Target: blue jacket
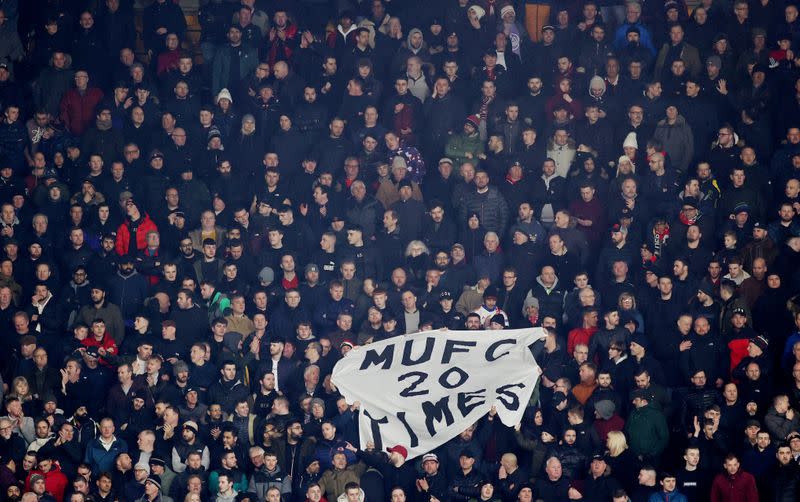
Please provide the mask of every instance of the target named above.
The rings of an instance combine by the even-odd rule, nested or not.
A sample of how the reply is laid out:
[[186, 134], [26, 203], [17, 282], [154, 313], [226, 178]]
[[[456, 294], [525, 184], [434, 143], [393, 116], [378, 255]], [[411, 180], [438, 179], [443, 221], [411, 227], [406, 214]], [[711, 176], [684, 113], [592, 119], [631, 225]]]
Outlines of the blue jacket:
[[649, 502], [688, 502], [687, 497], [676, 490], [675, 491], [667, 492], [661, 490], [657, 492], [652, 494], [649, 499]]
[[100, 441], [100, 436], [88, 444], [84, 461], [91, 466], [93, 472], [112, 472], [115, 468], [115, 461], [117, 456], [121, 453], [128, 452], [128, 445], [123, 439], [115, 438], [109, 449], [104, 448]]

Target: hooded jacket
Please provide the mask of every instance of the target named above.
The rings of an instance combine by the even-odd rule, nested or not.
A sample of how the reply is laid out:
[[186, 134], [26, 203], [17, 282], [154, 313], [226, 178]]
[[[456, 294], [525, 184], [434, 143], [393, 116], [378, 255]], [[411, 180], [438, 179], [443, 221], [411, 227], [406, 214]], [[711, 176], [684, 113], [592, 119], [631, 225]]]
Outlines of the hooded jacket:
[[57, 502], [63, 502], [65, 491], [69, 483], [66, 475], [62, 472], [60, 467], [57, 463], [53, 463], [50, 471], [45, 473], [37, 469], [30, 472], [25, 481], [25, 490], [30, 492], [30, 479], [33, 474], [44, 476], [45, 480], [45, 486], [46, 492], [50, 493], [55, 498]]
[[691, 161], [694, 155], [694, 137], [691, 128], [682, 115], [678, 115], [674, 124], [669, 124], [666, 119], [662, 119], [658, 123], [653, 137], [661, 142], [671, 161], [673, 166], [681, 172], [686, 172]]

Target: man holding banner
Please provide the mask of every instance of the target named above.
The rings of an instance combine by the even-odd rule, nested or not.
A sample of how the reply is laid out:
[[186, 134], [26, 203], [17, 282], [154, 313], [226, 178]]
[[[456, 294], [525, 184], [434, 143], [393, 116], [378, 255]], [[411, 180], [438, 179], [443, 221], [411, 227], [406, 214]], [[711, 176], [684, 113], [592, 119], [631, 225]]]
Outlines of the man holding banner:
[[359, 427], [361, 444], [373, 443], [380, 449], [384, 446], [404, 445], [409, 459], [428, 453], [445, 443], [476, 422], [494, 407], [501, 422], [510, 428], [520, 422], [541, 373], [531, 350], [534, 343], [545, 335], [542, 327], [516, 330], [490, 331], [459, 331], [437, 330], [396, 337], [353, 350], [335, 366], [332, 376], [332, 382], [349, 403], [360, 401]]

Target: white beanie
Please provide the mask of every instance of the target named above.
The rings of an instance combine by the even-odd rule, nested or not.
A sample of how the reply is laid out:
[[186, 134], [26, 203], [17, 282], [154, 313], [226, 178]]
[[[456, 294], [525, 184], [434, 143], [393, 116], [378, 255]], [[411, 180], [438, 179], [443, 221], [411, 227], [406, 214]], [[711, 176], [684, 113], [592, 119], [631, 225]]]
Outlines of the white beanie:
[[227, 88], [223, 88], [218, 94], [216, 98], [216, 103], [217, 103], [222, 99], [228, 99], [232, 104], [233, 102], [232, 96], [230, 92]]
[[628, 147], [632, 147], [638, 150], [638, 144], [637, 137], [635, 132], [630, 132], [626, 137], [624, 140], [623, 144], [623, 148]]
[[500, 9], [500, 18], [505, 17], [506, 14], [509, 13], [516, 15], [515, 8], [511, 5], [506, 5]]
[[483, 18], [485, 16], [486, 12], [484, 8], [478, 5], [471, 5], [468, 10], [474, 10], [479, 20]]

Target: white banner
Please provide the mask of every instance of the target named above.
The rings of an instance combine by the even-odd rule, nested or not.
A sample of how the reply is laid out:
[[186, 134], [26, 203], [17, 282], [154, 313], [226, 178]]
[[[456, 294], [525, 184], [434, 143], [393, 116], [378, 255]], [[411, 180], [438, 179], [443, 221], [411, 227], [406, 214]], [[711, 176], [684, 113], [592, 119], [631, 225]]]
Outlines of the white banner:
[[410, 458], [427, 453], [456, 436], [495, 407], [502, 424], [513, 426], [520, 422], [541, 372], [529, 347], [546, 334], [541, 327], [513, 330], [457, 331], [437, 330], [396, 337], [354, 349], [338, 362], [332, 373], [332, 380], [348, 403], [360, 402], [359, 428], [362, 447], [379, 435], [384, 448], [401, 445], [407, 448]]

